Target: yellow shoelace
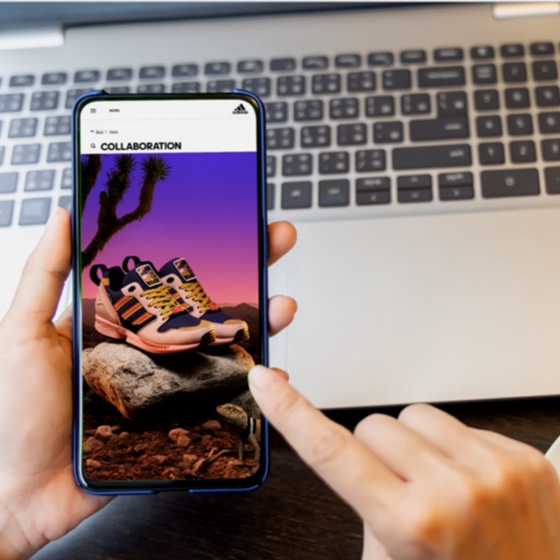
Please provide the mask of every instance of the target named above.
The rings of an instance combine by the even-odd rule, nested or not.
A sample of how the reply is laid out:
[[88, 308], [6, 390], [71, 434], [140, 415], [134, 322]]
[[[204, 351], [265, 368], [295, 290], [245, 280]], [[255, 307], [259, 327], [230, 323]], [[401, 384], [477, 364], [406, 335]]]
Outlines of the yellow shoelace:
[[165, 286], [162, 285], [158, 287], [145, 290], [141, 295], [152, 302], [147, 306], [161, 309], [161, 314], [164, 319], [166, 319], [174, 312], [175, 308], [180, 307], [180, 306], [175, 300]]
[[212, 302], [209, 297], [205, 292], [199, 282], [186, 282], [181, 285], [180, 289], [187, 291], [187, 299], [197, 302], [199, 305], [199, 309], [202, 314], [209, 310], [216, 310], [218, 309], [217, 305]]

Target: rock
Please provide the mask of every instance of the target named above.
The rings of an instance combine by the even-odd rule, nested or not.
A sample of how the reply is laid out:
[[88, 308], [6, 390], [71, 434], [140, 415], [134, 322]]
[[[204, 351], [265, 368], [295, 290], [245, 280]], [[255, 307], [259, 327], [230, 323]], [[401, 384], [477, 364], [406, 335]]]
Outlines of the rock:
[[209, 420], [205, 422], [201, 425], [202, 429], [214, 431], [221, 430], [222, 427], [220, 423], [216, 420]]
[[184, 454], [182, 457], [183, 461], [185, 462], [188, 467], [190, 467], [199, 460], [199, 456], [192, 454]]
[[85, 441], [83, 445], [83, 454], [90, 454], [104, 447], [103, 443], [94, 437], [92, 436]]
[[102, 425], [98, 427], [96, 431], [95, 436], [98, 440], [104, 441], [108, 441], [111, 437], [113, 434], [112, 428], [110, 426], [106, 425]]
[[156, 463], [161, 465], [165, 463], [167, 460], [168, 459], [167, 456], [163, 455], [155, 455], [150, 458], [151, 462]]
[[176, 444], [181, 447], [188, 447], [191, 445], [192, 441], [190, 437], [183, 435], [182, 435], [177, 439]]
[[130, 433], [125, 431], [122, 431], [118, 436], [119, 439], [124, 440], [129, 438], [130, 437]]
[[174, 480], [178, 479], [179, 477], [179, 470], [173, 467], [167, 467], [162, 473], [163, 478], [168, 478]]
[[[135, 420], [142, 416], [147, 415], [170, 403], [186, 406], [190, 403], [194, 404], [211, 401], [211, 394], [238, 393], [247, 389], [247, 373], [254, 364], [252, 357], [242, 348], [237, 345], [209, 348], [204, 351], [192, 351], [166, 355], [149, 355], [129, 345], [104, 341], [88, 352], [83, 354], [83, 376], [94, 392], [117, 408], [124, 417]], [[225, 402], [216, 397], [217, 402]]]
[[144, 443], [137, 443], [139, 444], [135, 445], [133, 449], [135, 453], [140, 454], [147, 450], [148, 449], [148, 445]]
[[86, 467], [94, 469], [97, 469], [101, 467], [101, 463], [98, 461], [90, 458], [86, 460]]
[[121, 431], [122, 431], [123, 427], [121, 426], [123, 425], [118, 424], [111, 426], [111, 428], [113, 433], [117, 433]]
[[171, 430], [170, 430], [168, 434], [169, 439], [175, 443], [177, 443], [177, 440], [182, 436], [186, 436], [186, 437], [190, 436], [190, 433], [186, 430], [182, 428], [175, 428]]

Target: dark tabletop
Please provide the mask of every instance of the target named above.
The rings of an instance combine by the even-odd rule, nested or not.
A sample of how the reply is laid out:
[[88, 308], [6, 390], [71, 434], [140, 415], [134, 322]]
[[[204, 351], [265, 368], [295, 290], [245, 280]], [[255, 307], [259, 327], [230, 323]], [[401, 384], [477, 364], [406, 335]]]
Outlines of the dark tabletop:
[[[189, 495], [182, 493], [165, 493], [154, 496], [120, 497], [61, 540], [51, 544], [34, 556], [35, 560], [67, 560], [219, 559], [348, 560], [361, 558], [361, 522], [354, 512], [335, 495], [306, 467], [278, 434], [271, 430], [271, 467], [269, 476], [263, 487], [257, 491], [243, 494]], [[560, 397], [506, 401], [453, 404], [440, 406], [472, 427], [490, 429], [532, 445], [544, 452], [560, 433]], [[374, 410], [368, 409], [329, 411], [329, 417], [352, 429], [359, 420]], [[396, 416], [401, 408], [384, 408], [382, 412]]]

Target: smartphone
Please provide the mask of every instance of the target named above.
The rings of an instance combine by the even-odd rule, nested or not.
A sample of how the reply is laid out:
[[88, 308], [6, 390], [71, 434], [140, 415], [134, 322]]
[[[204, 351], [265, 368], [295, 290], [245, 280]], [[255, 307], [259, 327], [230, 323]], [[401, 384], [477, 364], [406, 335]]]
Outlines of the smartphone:
[[74, 169], [73, 226], [74, 464], [76, 481], [87, 491], [100, 494], [152, 493], [164, 490], [229, 491], [255, 489], [265, 478], [268, 462], [266, 423], [248, 389], [247, 375], [253, 364], [267, 364], [267, 252], [264, 114], [262, 103], [251, 92], [235, 91], [230, 93], [121, 95], [93, 92], [78, 99], [73, 112]]

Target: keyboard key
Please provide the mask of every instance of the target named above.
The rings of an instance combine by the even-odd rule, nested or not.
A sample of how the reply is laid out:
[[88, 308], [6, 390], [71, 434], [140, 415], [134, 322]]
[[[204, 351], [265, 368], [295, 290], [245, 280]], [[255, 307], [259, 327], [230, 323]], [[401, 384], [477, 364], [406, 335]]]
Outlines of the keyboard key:
[[172, 88], [172, 93], [199, 93], [201, 89], [201, 83], [194, 81], [188, 82], [177, 82], [173, 83]]
[[44, 133], [45, 136], [68, 135], [70, 134], [71, 123], [70, 120], [70, 116], [51, 116], [46, 118], [45, 122]]
[[23, 106], [24, 94], [20, 93], [15, 93], [13, 94], [0, 94], [0, 113], [4, 113], [17, 112], [21, 111]]
[[538, 173], [536, 169], [517, 169], [515, 170], [482, 171], [481, 176], [482, 196], [486, 198], [518, 196], [533, 195], [538, 195], [540, 192]]
[[302, 181], [298, 182], [282, 183], [281, 204], [282, 209], [291, 209], [310, 208], [312, 204], [312, 183], [308, 181]]
[[303, 58], [302, 64], [302, 68], [308, 70], [320, 70], [328, 68], [329, 64], [328, 57], [324, 56], [308, 56]]
[[71, 89], [67, 91], [65, 103], [65, 108], [68, 109], [72, 108], [76, 99], [87, 92], [92, 90], [88, 88], [78, 88], [76, 89]]
[[11, 77], [9, 83], [9, 87], [29, 87], [33, 85], [35, 81], [35, 76], [28, 74], [23, 75], [15, 75]]
[[18, 172], [5, 172], [0, 174], [0, 193], [8, 193], [15, 192], [17, 187], [18, 176]]
[[532, 67], [533, 77], [535, 81], [557, 80], [558, 74], [556, 66], [556, 62], [553, 60], [539, 60], [532, 63]]
[[41, 85], [64, 85], [67, 81], [68, 77], [66, 72], [51, 72], [43, 74], [41, 81]]
[[530, 44], [530, 49], [531, 55], [536, 56], [541, 56], [550, 55], [554, 54], [554, 45], [550, 42], [538, 42]]
[[349, 72], [347, 76], [347, 88], [349, 92], [355, 92], [374, 91], [376, 87], [376, 77], [374, 72], [370, 71], [360, 71], [358, 72]]
[[502, 130], [501, 117], [497, 115], [491, 116], [485, 116], [477, 117], [476, 121], [477, 131], [477, 135], [480, 137], [496, 137], [502, 135]]
[[430, 98], [429, 94], [409, 94], [401, 96], [401, 111], [403, 115], [410, 115], [430, 113], [431, 109]]
[[71, 142], [53, 142], [48, 145], [47, 162], [50, 163], [71, 161], [72, 155], [72, 147]]
[[434, 60], [437, 62], [441, 62], [462, 61], [464, 57], [464, 53], [462, 48], [439, 48], [434, 50]]
[[539, 125], [539, 131], [543, 134], [547, 134], [560, 132], [560, 112], [543, 112], [538, 115]]
[[298, 75], [291, 76], [279, 76], [277, 83], [277, 95], [280, 96], [301, 95], [305, 94], [306, 84], [305, 77]]
[[544, 161], [560, 161], [560, 139], [550, 139], [548, 140], [543, 140], [541, 143], [542, 157]]
[[328, 174], [349, 173], [349, 152], [323, 152], [319, 154], [319, 174]]
[[556, 106], [560, 105], [560, 91], [558, 86], [554, 86], [541, 86], [536, 88], [535, 91], [536, 102], [537, 106], [541, 107]]
[[430, 175], [412, 175], [410, 176], [402, 176], [397, 178], [397, 191], [399, 203], [426, 202], [433, 200], [432, 189], [432, 181]]
[[266, 194], [267, 202], [267, 210], [273, 210], [274, 208], [275, 189], [275, 185], [272, 183], [267, 183], [267, 190]]
[[24, 185], [24, 191], [39, 191], [52, 190], [54, 185], [54, 170], [35, 170], [27, 172]]
[[510, 62], [502, 64], [502, 68], [503, 79], [505, 83], [527, 82], [527, 76], [526, 67], [525, 63], [519, 62]]
[[529, 92], [527, 88], [507, 88], [505, 91], [505, 103], [506, 107], [511, 109], [524, 108], [528, 108], [530, 104]]
[[331, 119], [342, 119], [357, 118], [359, 115], [359, 102], [357, 98], [338, 98], [334, 99], [331, 99], [329, 103], [329, 114]]
[[0, 146], [0, 166], [4, 165], [3, 164], [5, 151], [5, 147], [4, 146]]
[[510, 149], [510, 158], [513, 163], [527, 163], [536, 161], [536, 154], [535, 145], [533, 141], [515, 141], [510, 143], [509, 147]]
[[53, 110], [58, 107], [59, 99], [59, 91], [43, 91], [41, 92], [35, 92], [32, 94], [30, 110], [33, 111], [49, 110]]
[[23, 144], [19, 145], [14, 145], [12, 152], [11, 163], [12, 165], [33, 164], [38, 162], [40, 157], [41, 145], [39, 144]]
[[266, 114], [266, 118], [268, 123], [286, 122], [288, 118], [288, 104], [285, 102], [271, 102], [265, 104]]
[[279, 128], [273, 129], [267, 128], [266, 134], [267, 150], [282, 149], [292, 149], [294, 146], [294, 128]]
[[309, 175], [313, 172], [312, 155], [308, 153], [299, 153], [297, 154], [292, 154], [284, 155], [282, 159], [282, 174], [285, 176], [292, 176]]
[[310, 126], [302, 127], [300, 143], [303, 148], [323, 147], [327, 147], [331, 145], [331, 130], [329, 126], [325, 125], [320, 125], [318, 126]]
[[97, 70], [84, 70], [78, 71], [74, 74], [74, 83], [92, 83], [96, 82], [100, 80], [100, 72]]
[[131, 88], [128, 86], [110, 86], [112, 87], [107, 87], [103, 89], [106, 91], [112, 94], [126, 94], [131, 93]]
[[528, 135], [533, 134], [533, 127], [532, 118], [530, 114], [512, 114], [507, 117], [508, 132], [511, 136]]
[[420, 188], [431, 188], [432, 184], [432, 177], [428, 174], [420, 174], [416, 175], [401, 176], [397, 178], [397, 189]]
[[452, 118], [411, 120], [409, 124], [410, 128], [410, 138], [414, 141], [437, 140], [441, 140], [465, 138], [469, 138], [469, 131], [467, 118], [461, 117], [450, 117]]
[[389, 52], [376, 52], [368, 54], [368, 66], [384, 66], [393, 65], [394, 61], [394, 57], [393, 53]]
[[455, 91], [453, 92], [439, 92], [437, 95], [437, 108], [439, 117], [467, 117], [467, 104], [465, 92], [459, 91]]
[[243, 60], [238, 62], [237, 67], [237, 72], [241, 74], [249, 74], [262, 73], [264, 70], [264, 62], [259, 59], [251, 59], [249, 60]]
[[422, 68], [418, 69], [418, 83], [419, 87], [424, 88], [438, 87], [459, 86], [465, 85], [465, 74], [463, 66], [449, 66], [445, 67], [441, 67], [436, 67]]
[[125, 68], [118, 68], [108, 69], [106, 79], [108, 81], [126, 81], [132, 79], [133, 72], [134, 71], [130, 68], [123, 67]]
[[232, 90], [236, 87], [235, 80], [227, 79], [219, 79], [217, 80], [211, 80], [207, 82], [207, 92], [227, 92]]
[[358, 172], [374, 172], [386, 170], [386, 154], [385, 150], [375, 149], [373, 150], [358, 150], [355, 154], [355, 170]]
[[472, 79], [474, 84], [495, 84], [497, 81], [497, 75], [496, 66], [493, 64], [478, 64], [472, 66]]
[[339, 146], [356, 145], [364, 145], [367, 141], [367, 126], [363, 123], [358, 123], [354, 124], [342, 124], [337, 127], [337, 142]]
[[478, 148], [479, 156], [479, 161], [481, 165], [486, 165], [501, 164], [505, 163], [504, 146], [501, 142], [490, 142], [488, 143], [483, 143], [479, 144]]
[[438, 175], [439, 193], [440, 199], [441, 201], [473, 199], [474, 197], [473, 178], [473, 174], [469, 172], [461, 172], [459, 173], [446, 173]]
[[165, 77], [166, 71], [164, 66], [158, 65], [152, 66], [145, 66], [140, 68], [139, 77], [141, 79], [161, 79]]
[[296, 60], [293, 58], [278, 58], [276, 59], [272, 59], [270, 63], [270, 71], [294, 71], [296, 68]]
[[475, 105], [476, 110], [480, 111], [493, 110], [499, 109], [499, 98], [498, 91], [493, 89], [486, 90], [479, 90], [475, 91], [474, 95]]
[[62, 173], [61, 182], [61, 186], [60, 184], [61, 189], [71, 189], [73, 185], [73, 181], [72, 168], [65, 168]]
[[[560, 167], [551, 167], [545, 169], [545, 175], [546, 189], [548, 194], [560, 194]], [[0, 219], [1, 217], [1, 207], [0, 209]]]
[[323, 180], [319, 181], [319, 207], [334, 207], [349, 206], [349, 196], [350, 182], [346, 179], [337, 179], [333, 180]]
[[8, 200], [0, 200], [0, 227], [7, 227], [11, 225], [12, 221], [14, 205], [14, 201]]
[[490, 59], [494, 58], [495, 54], [495, 49], [491, 46], [478, 46], [471, 48], [470, 53], [472, 60]]
[[415, 50], [405, 50], [400, 53], [400, 60], [401, 64], [418, 64], [425, 63], [427, 58], [426, 50], [417, 49]]
[[193, 77], [197, 75], [199, 70], [198, 65], [190, 63], [192, 64], [177, 64], [172, 67], [172, 77], [176, 78], [183, 77]]
[[339, 68], [355, 68], [361, 66], [361, 55], [353, 53], [348, 54], [340, 54], [335, 57], [335, 66]]
[[356, 184], [356, 201], [357, 205], [366, 205], [385, 204], [390, 203], [391, 199], [390, 190], [390, 177], [373, 177], [371, 178], [367, 178], [357, 179]]
[[370, 117], [385, 116], [392, 116], [395, 112], [395, 101], [393, 96], [372, 96], [366, 98], [366, 116]]
[[382, 75], [383, 89], [388, 90], [409, 89], [411, 86], [411, 75], [410, 70], [400, 69], [402, 70], [385, 70]]
[[246, 90], [250, 91], [254, 93], [260, 97], [268, 97], [271, 92], [271, 82], [270, 78], [264, 77], [259, 77], [257, 78], [245, 78], [242, 82], [242, 88]]
[[398, 170], [415, 169], [421, 169], [447, 167], [462, 167], [471, 165], [471, 150], [468, 144], [454, 144], [449, 145], [443, 145], [415, 147], [396, 148], [392, 150], [393, 168]]
[[274, 177], [276, 174], [276, 157], [274, 156], [267, 156], [266, 161], [267, 177], [270, 178]]
[[60, 196], [58, 200], [58, 206], [65, 209], [69, 212], [73, 211], [72, 210], [72, 197], [70, 196]]
[[49, 215], [51, 202], [51, 198], [30, 198], [22, 201], [19, 219], [19, 225], [38, 225], [46, 223]]
[[501, 56], [505, 58], [520, 57], [525, 56], [525, 47], [521, 44], [508, 44], [500, 46], [500, 50]]
[[36, 135], [38, 119], [34, 118], [20, 118], [18, 119], [11, 119], [8, 135], [9, 138], [23, 138], [32, 137]]
[[403, 124], [399, 121], [386, 121], [384, 122], [378, 122], [373, 125], [374, 143], [388, 143], [403, 142]]
[[328, 74], [317, 74], [312, 76], [312, 94], [335, 93], [339, 93], [341, 89], [341, 79], [340, 74], [336, 73], [332, 73]]
[[138, 85], [137, 89], [137, 93], [145, 94], [156, 93], [165, 93], [165, 84], [157, 83], [148, 83], [146, 84], [142, 84]]

